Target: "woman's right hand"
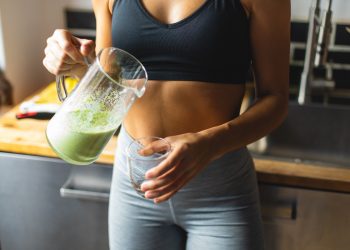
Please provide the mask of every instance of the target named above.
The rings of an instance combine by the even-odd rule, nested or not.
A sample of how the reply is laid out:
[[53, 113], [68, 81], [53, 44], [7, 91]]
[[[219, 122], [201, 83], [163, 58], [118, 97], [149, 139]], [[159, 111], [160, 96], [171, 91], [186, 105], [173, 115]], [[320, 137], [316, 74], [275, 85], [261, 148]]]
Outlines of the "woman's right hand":
[[45, 56], [43, 60], [43, 64], [49, 72], [55, 75], [61, 75], [72, 76], [80, 78], [84, 75], [87, 69], [87, 66], [84, 60], [84, 57], [87, 57], [90, 62], [95, 58], [95, 44], [93, 40], [81, 39], [76, 37], [72, 35], [69, 31], [61, 29], [56, 29], [52, 36], [47, 39], [47, 45], [45, 49]]

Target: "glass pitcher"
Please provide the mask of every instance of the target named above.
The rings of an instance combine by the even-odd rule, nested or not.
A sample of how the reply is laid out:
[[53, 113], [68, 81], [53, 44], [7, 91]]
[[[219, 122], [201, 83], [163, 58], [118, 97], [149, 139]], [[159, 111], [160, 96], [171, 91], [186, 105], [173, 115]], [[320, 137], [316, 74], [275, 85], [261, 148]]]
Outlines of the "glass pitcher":
[[[111, 47], [102, 49], [97, 55], [93, 64], [89, 65], [86, 73], [72, 93], [67, 96], [64, 83], [64, 76], [58, 77], [56, 81], [58, 93], [60, 100], [64, 102], [60, 108], [48, 123], [46, 130], [46, 136], [50, 146], [57, 154], [61, 158], [70, 163], [78, 165], [86, 165], [90, 164], [96, 160], [108, 142], [120, 125], [125, 115], [135, 100], [143, 95], [146, 87], [147, 79], [147, 73], [143, 65], [132, 55], [120, 49]], [[63, 88], [65, 95], [61, 94]]]

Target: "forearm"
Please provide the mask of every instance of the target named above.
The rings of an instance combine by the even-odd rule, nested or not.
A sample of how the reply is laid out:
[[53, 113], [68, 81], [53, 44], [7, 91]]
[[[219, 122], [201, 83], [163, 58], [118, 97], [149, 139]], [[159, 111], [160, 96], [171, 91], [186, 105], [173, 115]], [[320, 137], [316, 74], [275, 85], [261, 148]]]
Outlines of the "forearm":
[[288, 105], [288, 96], [285, 94], [270, 94], [260, 98], [246, 111], [235, 119], [221, 125], [204, 130], [198, 133], [210, 141], [211, 148], [212, 158], [215, 159], [230, 151], [243, 147], [257, 140], [271, 132], [274, 129], [280, 125], [287, 115]]

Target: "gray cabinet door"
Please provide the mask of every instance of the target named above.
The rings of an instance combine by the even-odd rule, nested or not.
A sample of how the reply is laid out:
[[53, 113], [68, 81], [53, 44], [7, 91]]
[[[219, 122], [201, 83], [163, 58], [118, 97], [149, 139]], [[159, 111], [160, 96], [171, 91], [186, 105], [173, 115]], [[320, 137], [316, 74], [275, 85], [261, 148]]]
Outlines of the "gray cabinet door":
[[303, 250], [346, 250], [350, 249], [350, 194], [306, 190], [299, 193], [299, 200], [298, 217], [299, 221], [297, 228], [298, 249]]
[[266, 250], [299, 250], [296, 245], [297, 241], [296, 240], [297, 222], [298, 216], [297, 212], [298, 206], [298, 189], [284, 188], [279, 186], [267, 185], [259, 185], [261, 203], [262, 217], [264, 225], [265, 242]]
[[265, 232], [266, 246], [266, 250], [348, 250], [350, 245], [350, 215], [349, 211], [350, 205], [350, 194], [320, 191], [305, 189], [285, 187], [269, 185], [260, 185], [260, 193], [263, 219]]
[[[0, 235], [1, 249], [6, 250], [78, 250], [82, 249], [87, 250], [108, 249], [108, 229], [107, 224], [108, 202], [91, 199], [87, 196], [74, 196], [76, 192], [68, 185], [65, 190], [70, 198], [60, 196], [60, 189], [68, 181], [73, 186], [80, 181], [70, 180], [72, 171], [92, 172], [103, 169], [103, 178], [108, 178], [102, 186], [100, 179], [96, 181], [98, 187], [104, 186], [108, 188], [112, 171], [112, 167], [103, 165], [74, 166], [59, 160], [49, 158], [0, 153]], [[98, 193], [102, 190], [87, 190], [87, 193]], [[91, 174], [89, 183], [95, 183]], [[70, 196], [70, 190], [74, 195]]]

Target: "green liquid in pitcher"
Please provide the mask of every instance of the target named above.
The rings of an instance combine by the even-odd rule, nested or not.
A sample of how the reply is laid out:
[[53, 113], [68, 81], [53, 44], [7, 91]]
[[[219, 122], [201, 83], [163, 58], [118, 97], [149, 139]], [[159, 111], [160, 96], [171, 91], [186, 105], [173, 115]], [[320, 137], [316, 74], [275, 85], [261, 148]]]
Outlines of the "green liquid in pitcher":
[[47, 132], [47, 137], [50, 145], [59, 156], [64, 160], [70, 163], [81, 165], [86, 165], [95, 161], [98, 157], [120, 124], [123, 116], [117, 117], [111, 117], [111, 113], [102, 111], [96, 112], [89, 110], [77, 110], [65, 114], [60, 125], [62, 126], [48, 127]]

